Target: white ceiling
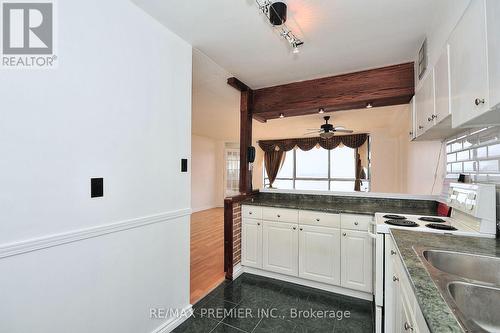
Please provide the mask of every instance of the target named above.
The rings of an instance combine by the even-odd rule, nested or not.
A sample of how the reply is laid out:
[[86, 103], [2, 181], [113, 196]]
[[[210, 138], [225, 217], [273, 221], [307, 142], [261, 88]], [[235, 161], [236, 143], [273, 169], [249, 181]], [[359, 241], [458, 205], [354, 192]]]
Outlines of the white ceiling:
[[181, 1], [151, 0], [133, 0], [141, 7], [171, 30], [200, 50], [228, 72], [233, 74], [254, 89], [262, 87], [395, 64], [413, 60], [428, 30], [437, 23], [455, 0], [288, 0], [288, 25], [305, 43], [298, 55], [291, 54], [289, 45], [277, 34], [259, 11], [254, 0], [195, 0]]

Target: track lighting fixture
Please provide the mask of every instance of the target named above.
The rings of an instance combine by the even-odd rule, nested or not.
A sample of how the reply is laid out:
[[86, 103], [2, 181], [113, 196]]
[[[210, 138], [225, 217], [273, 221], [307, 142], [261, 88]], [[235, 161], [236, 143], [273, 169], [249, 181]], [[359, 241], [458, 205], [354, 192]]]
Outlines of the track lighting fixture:
[[367, 103], [366, 106], [367, 109], [369, 109], [373, 107], [374, 106], [370, 103]]
[[295, 54], [299, 53], [299, 47], [305, 43], [292, 33], [292, 31], [287, 27], [285, 23], [287, 18], [287, 5], [282, 2], [275, 2], [273, 3], [269, 0], [264, 0], [260, 2], [262, 0], [255, 0], [260, 10], [268, 19], [275, 29], [278, 29], [281, 36], [289, 43], [292, 48], [292, 52]]
[[319, 109], [318, 113], [321, 114], [325, 113], [325, 109], [323, 108], [319, 108]]
[[284, 118], [284, 116], [285, 118], [284, 113], [280, 113], [279, 116], [279, 118]]

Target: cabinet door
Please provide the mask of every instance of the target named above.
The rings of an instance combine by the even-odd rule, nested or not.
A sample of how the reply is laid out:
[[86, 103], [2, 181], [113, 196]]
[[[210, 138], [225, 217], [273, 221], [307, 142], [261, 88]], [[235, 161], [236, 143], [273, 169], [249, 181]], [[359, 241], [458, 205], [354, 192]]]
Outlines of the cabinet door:
[[449, 49], [448, 44], [443, 51], [436, 64], [434, 69], [435, 81], [435, 95], [436, 97], [435, 118], [436, 123], [439, 123], [451, 114], [450, 103], [450, 92], [449, 59]]
[[342, 230], [341, 245], [341, 285], [344, 287], [356, 290], [368, 292], [372, 292], [372, 254], [373, 250], [372, 243], [372, 239], [366, 232], [346, 230]]
[[428, 129], [433, 126], [434, 122], [435, 105], [434, 84], [434, 69], [430, 69], [429, 73], [426, 76], [421, 83], [421, 84], [415, 95], [416, 121], [416, 132], [417, 137], [424, 133]]
[[409, 140], [411, 141], [415, 139], [416, 137], [416, 114], [415, 99], [415, 95], [410, 102], [409, 128]]
[[487, 12], [488, 50], [488, 60], [489, 78], [490, 84], [489, 88], [490, 98], [490, 106], [493, 107], [495, 106], [500, 107], [500, 35], [500, 22], [499, 18], [500, 8], [500, 1], [496, 0], [487, 0]]
[[489, 98], [487, 54], [487, 45], [485, 11], [485, 4], [484, 0], [476, 0], [471, 2], [464, 15], [453, 32], [449, 40], [450, 54], [450, 72], [451, 94], [452, 124], [454, 128], [462, 125], [468, 121], [488, 111]]
[[340, 285], [341, 254], [340, 235], [340, 229], [311, 226], [300, 226], [299, 233], [299, 276], [303, 278], [336, 285]]
[[263, 226], [263, 269], [283, 274], [297, 276], [298, 274], [298, 228], [297, 224], [264, 221]]
[[258, 268], [262, 268], [262, 223], [260, 220], [250, 219], [243, 219], [242, 224], [242, 232], [241, 255], [241, 261], [243, 266], [246, 266]]

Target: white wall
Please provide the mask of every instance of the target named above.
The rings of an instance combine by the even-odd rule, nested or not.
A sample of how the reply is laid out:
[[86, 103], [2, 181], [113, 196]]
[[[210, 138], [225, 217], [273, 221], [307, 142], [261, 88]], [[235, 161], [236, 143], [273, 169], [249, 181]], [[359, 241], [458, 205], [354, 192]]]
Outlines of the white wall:
[[[149, 319], [149, 307], [186, 307], [189, 302], [189, 233], [190, 173], [180, 174], [180, 158], [190, 158], [191, 47], [129, 1], [70, 0], [57, 2], [59, 67], [52, 70], [15, 70], [1, 72], [0, 125], [0, 221], [0, 332], [151, 332], [165, 322]], [[90, 199], [90, 177], [104, 177], [105, 193], [104, 198]], [[134, 229], [102, 227], [112, 223], [119, 224], [126, 220]], [[61, 243], [51, 241], [64, 238], [77, 241], [40, 250], [36, 249]], [[11, 249], [21, 249], [16, 255], [4, 257]], [[82, 236], [87, 229], [93, 230], [92, 239]], [[153, 223], [141, 226], [143, 220]]]
[[196, 135], [192, 135], [192, 156], [191, 205], [194, 212], [208, 209], [216, 207], [223, 207], [224, 183], [223, 185], [224, 167], [224, 146], [223, 142], [210, 138]]

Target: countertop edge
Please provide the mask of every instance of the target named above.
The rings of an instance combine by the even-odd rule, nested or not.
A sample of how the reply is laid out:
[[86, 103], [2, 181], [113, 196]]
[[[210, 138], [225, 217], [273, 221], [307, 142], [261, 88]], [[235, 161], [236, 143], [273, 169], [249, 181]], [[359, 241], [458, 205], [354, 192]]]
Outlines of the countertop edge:
[[[401, 251], [396, 237], [393, 233], [393, 229], [390, 229], [389, 233], [396, 246], [398, 254], [403, 264], [405, 272], [407, 276], [421, 312], [431, 333], [452, 332], [465, 332], [449, 306], [444, 299], [435, 283], [423, 264], [412, 246], [411, 247], [411, 255], [420, 263], [421, 267], [414, 267], [410, 270], [407, 264], [409, 258], [405, 258]], [[429, 292], [429, 287], [439, 300], [439, 304], [433, 305], [433, 309], [428, 309], [431, 303], [422, 301], [422, 292]], [[414, 269], [425, 272], [425, 282], [427, 287], [419, 285], [422, 283], [416, 275], [416, 272], [412, 273]], [[444, 314], [448, 317], [448, 320], [454, 325], [447, 325], [445, 328], [442, 318], [431, 318], [431, 315], [436, 314]], [[440, 309], [442, 312], [436, 312], [436, 308]], [[443, 311], [444, 308], [448, 311]]]

